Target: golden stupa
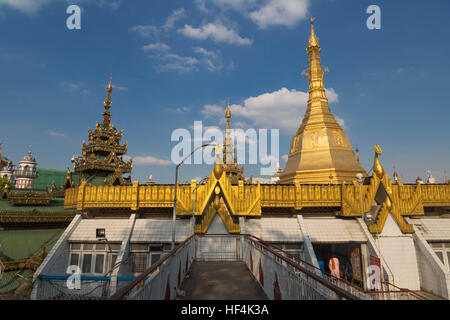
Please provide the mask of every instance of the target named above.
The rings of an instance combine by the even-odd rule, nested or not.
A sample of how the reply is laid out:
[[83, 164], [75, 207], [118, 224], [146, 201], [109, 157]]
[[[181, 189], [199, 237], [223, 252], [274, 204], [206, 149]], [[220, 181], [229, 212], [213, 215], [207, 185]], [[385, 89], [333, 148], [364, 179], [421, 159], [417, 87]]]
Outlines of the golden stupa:
[[280, 177], [279, 183], [324, 184], [350, 182], [354, 180], [357, 173], [362, 173], [365, 177], [366, 173], [356, 158], [347, 135], [331, 113], [325, 91], [323, 79], [324, 73], [320, 61], [320, 54], [321, 48], [314, 31], [313, 18], [311, 18], [311, 33], [307, 48], [309, 59], [309, 68], [308, 72], [309, 84], [309, 96], [306, 113], [300, 126], [292, 140], [286, 166]]

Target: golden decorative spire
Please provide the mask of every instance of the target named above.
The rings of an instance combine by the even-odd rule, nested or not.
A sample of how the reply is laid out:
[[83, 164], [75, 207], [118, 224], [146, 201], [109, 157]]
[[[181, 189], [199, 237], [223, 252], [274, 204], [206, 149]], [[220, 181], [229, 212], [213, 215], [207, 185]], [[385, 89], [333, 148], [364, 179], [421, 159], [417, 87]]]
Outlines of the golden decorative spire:
[[105, 110], [103, 113], [103, 123], [108, 124], [110, 124], [110, 121], [111, 115], [109, 110], [111, 106], [111, 93], [113, 88], [112, 83], [112, 74], [111, 74], [109, 83], [107, 87], [107, 93], [106, 98], [104, 102], [104, 106]]
[[230, 100], [228, 99], [227, 109], [226, 110], [225, 117], [227, 120], [227, 129], [230, 129], [230, 122], [231, 116], [231, 112], [229, 104], [230, 104]]
[[315, 34], [314, 29], [314, 24], [313, 24], [316, 18], [311, 17], [310, 21], [311, 25], [311, 32], [307, 48], [310, 49], [308, 48], [316, 47], [320, 49], [320, 45], [318, 40]]
[[333, 183], [351, 182], [357, 173], [366, 174], [354, 153], [348, 137], [336, 120], [330, 110], [323, 79], [324, 75], [320, 56], [321, 48], [314, 30], [314, 18], [310, 17], [311, 33], [306, 50], [308, 55], [309, 66], [308, 70], [309, 88], [309, 97], [306, 111], [300, 126], [292, 140], [289, 154], [285, 169], [280, 176], [279, 183], [330, 183], [330, 175]]
[[230, 99], [228, 99], [227, 107], [226, 109], [225, 116], [227, 123], [227, 127], [225, 133], [223, 148], [223, 165], [225, 173], [230, 177], [232, 183], [238, 183], [238, 179], [239, 180], [243, 179], [242, 175], [243, 173], [244, 167], [239, 168], [237, 164], [237, 158], [235, 153], [235, 149], [233, 139], [231, 128], [231, 118]]

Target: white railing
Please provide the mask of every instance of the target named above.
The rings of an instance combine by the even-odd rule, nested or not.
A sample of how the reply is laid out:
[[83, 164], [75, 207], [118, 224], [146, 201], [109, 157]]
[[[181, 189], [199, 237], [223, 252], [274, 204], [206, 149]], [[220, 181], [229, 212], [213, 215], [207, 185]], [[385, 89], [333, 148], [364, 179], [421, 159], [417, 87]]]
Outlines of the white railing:
[[[230, 261], [243, 260], [270, 299], [277, 299], [315, 300], [344, 299], [370, 299], [370, 297], [361, 294], [355, 295], [346, 291], [332, 282], [318, 274], [317, 270], [304, 267], [285, 256], [255, 237], [244, 235], [197, 235], [191, 237], [174, 249], [130, 283], [117, 291], [110, 299], [156, 300], [167, 299], [175, 299], [184, 278], [194, 260], [207, 261]], [[184, 262], [188, 260], [188, 266], [183, 267]]]
[[[120, 284], [118, 291], [112, 295], [109, 299], [149, 300], [176, 299], [181, 293], [180, 288], [194, 261], [244, 261], [255, 279], [270, 299], [297, 300], [352, 300], [363, 299], [367, 300], [376, 299], [420, 299], [424, 298], [411, 291], [395, 287], [386, 283], [381, 292], [365, 292], [360, 288], [323, 272], [314, 266], [293, 256], [277, 247], [251, 235], [196, 235], [188, 238], [137, 277], [117, 277]], [[109, 294], [110, 277], [81, 277], [81, 290], [68, 290], [66, 283], [67, 276], [40, 276], [36, 281], [40, 281], [38, 299], [106, 299]]]
[[142, 300], [174, 300], [177, 296], [182, 282], [189, 270], [196, 256], [197, 239], [193, 235], [175, 248], [144, 272], [128, 284], [118, 290], [110, 299]]

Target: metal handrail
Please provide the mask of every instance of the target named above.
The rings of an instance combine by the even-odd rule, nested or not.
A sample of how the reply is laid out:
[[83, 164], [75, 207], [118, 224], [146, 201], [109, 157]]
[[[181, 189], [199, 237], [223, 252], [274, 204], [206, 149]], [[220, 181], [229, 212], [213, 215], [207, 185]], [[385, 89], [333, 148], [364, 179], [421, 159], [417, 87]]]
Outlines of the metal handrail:
[[188, 242], [196, 236], [192, 235], [186, 239], [169, 252], [159, 260], [142, 273], [135, 278], [129, 283], [123, 287], [118, 290], [118, 291], [108, 298], [110, 300], [120, 300], [124, 298], [137, 284], [146, 279], [147, 276], [152, 273], [158, 268], [167, 260], [171, 257]]
[[321, 284], [325, 287], [335, 292], [339, 296], [348, 300], [360, 300], [360, 298], [344, 290], [338, 286], [332, 283], [330, 283], [322, 277], [298, 264], [295, 260], [287, 258], [277, 252], [273, 249], [273, 245], [269, 244], [269, 245], [265, 242], [254, 236], [250, 235], [242, 235], [251, 241], [255, 243], [263, 246], [268, 251], [291, 266], [297, 269], [308, 276]]
[[[401, 288], [393, 284], [386, 281], [382, 281], [382, 284], [387, 285], [387, 290], [381, 291], [376, 291], [368, 292], [373, 294], [384, 293], [407, 293], [407, 294], [412, 296], [419, 300], [428, 300], [428, 299], [413, 291], [409, 289], [405, 288]], [[389, 290], [389, 288], [390, 286], [396, 289], [397, 290]]]
[[[243, 236], [256, 245], [261, 247], [269, 252], [292, 267], [307, 275], [309, 277], [335, 293], [340, 297], [349, 300], [360, 300], [359, 297], [346, 291], [342, 288], [296, 262], [293, 256], [287, 252], [255, 236], [246, 234], [236, 235], [228, 234], [198, 234], [196, 235], [192, 235], [182, 242], [167, 254], [128, 284], [121, 288], [108, 299], [113, 300], [119, 300], [124, 298], [131, 290], [148, 276], [156, 270], [167, 260], [171, 257], [187, 243], [194, 238], [199, 237], [212, 237], [216, 236], [227, 237], [236, 237]], [[300, 259], [297, 259], [309, 266], [322, 273], [322, 270]], [[329, 276], [334, 280], [343, 282], [343, 280], [335, 277]], [[361, 293], [365, 293], [358, 287], [352, 286], [358, 289]], [[281, 251], [284, 254], [281, 254], [275, 250]], [[352, 284], [344, 283], [348, 285]]]
[[280, 251], [284, 254], [288, 256], [293, 260], [295, 261], [296, 260], [321, 273], [321, 274], [325, 274], [326, 276], [331, 278], [339, 283], [343, 283], [347, 286], [349, 286], [356, 290], [360, 291], [362, 293], [366, 293], [363, 289], [349, 282], [344, 279], [338, 278], [309, 263], [309, 262], [303, 260], [299, 258], [294, 256], [288, 252], [273, 244], [267, 242], [253, 235], [249, 235], [247, 236], [252, 237], [263, 243], [267, 246], [269, 246], [275, 248], [275, 249]]

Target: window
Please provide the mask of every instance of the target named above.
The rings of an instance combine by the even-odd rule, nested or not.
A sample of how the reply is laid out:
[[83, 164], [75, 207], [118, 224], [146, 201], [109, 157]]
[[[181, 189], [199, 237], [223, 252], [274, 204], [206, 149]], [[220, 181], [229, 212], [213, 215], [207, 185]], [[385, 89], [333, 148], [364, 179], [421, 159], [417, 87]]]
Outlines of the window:
[[74, 250], [80, 250], [81, 248], [81, 244], [79, 243], [72, 243], [70, 249], [71, 247], [72, 252]]
[[103, 273], [104, 264], [105, 256], [104, 254], [96, 254], [95, 262], [95, 266], [94, 273]]
[[100, 244], [96, 244], [95, 246], [95, 250], [98, 251], [104, 251], [106, 248], [106, 244], [102, 244], [104, 243]]
[[113, 271], [115, 268], [114, 269], [116, 261], [118, 256], [117, 254], [113, 254], [110, 259], [110, 270], [108, 271]]
[[159, 253], [151, 253], [150, 264], [151, 265], [152, 265], [157, 262], [157, 261], [161, 259], [161, 255], [163, 254]]
[[70, 256], [70, 261], [69, 265], [77, 265], [78, 267], [79, 263], [79, 253], [72, 253]]
[[159, 252], [163, 251], [163, 245], [150, 245], [150, 251], [155, 252]]
[[110, 249], [113, 251], [119, 251], [121, 246], [121, 244], [116, 244], [112, 243], [114, 244], [110, 244]]
[[435, 253], [443, 264], [449, 269], [450, 269], [450, 242], [433, 242], [429, 244], [433, 249]]
[[147, 263], [148, 255], [147, 253], [132, 253], [132, 272], [135, 273], [140, 273], [144, 272], [147, 267]]
[[113, 243], [108, 246], [104, 243], [70, 243], [70, 251], [68, 265], [77, 265], [81, 267], [81, 272], [84, 274], [92, 274], [103, 275], [110, 273], [117, 259], [118, 254], [117, 252], [120, 248], [120, 244], [116, 243]]
[[90, 273], [91, 271], [92, 258], [92, 254], [83, 254], [83, 260], [82, 269], [82, 273]]
[[88, 244], [83, 244], [83, 250], [93, 250], [94, 244], [90, 243], [86, 243]]
[[146, 244], [131, 244], [131, 251], [143, 251], [147, 252], [148, 250], [148, 245]]
[[443, 257], [443, 253], [440, 251], [435, 251], [436, 254], [441, 261], [441, 262], [445, 264]]

